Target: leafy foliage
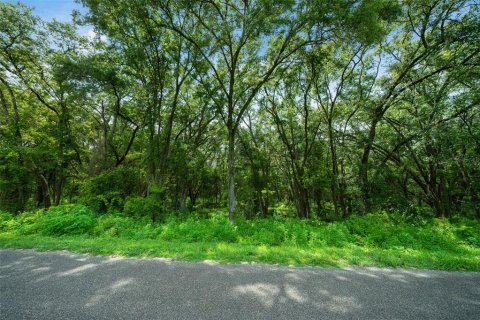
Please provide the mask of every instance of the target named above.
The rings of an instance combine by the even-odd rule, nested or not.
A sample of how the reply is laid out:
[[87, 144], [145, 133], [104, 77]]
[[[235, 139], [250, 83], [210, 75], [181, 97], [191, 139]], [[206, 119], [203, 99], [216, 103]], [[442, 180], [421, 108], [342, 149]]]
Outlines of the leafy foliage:
[[165, 210], [161, 203], [156, 196], [150, 196], [145, 198], [133, 196], [126, 199], [123, 212], [127, 215], [135, 217], [135, 216], [146, 217], [150, 217], [153, 222], [158, 221], [163, 221], [165, 214]]
[[[478, 255], [480, 248], [480, 225], [478, 221], [463, 218], [450, 220], [433, 218], [412, 220], [397, 213], [377, 213], [329, 223], [299, 220], [294, 218], [268, 218], [247, 220], [237, 217], [237, 225], [229, 223], [226, 211], [211, 211], [208, 218], [188, 217], [182, 220], [172, 215], [168, 217], [165, 223], [154, 223], [147, 217], [133, 217], [118, 213], [94, 215], [86, 206], [56, 206], [47, 212], [42, 211], [25, 213], [16, 216], [4, 213], [0, 214], [0, 246], [20, 246], [63, 249], [68, 248], [85, 252], [121, 254], [131, 256], [172, 256], [190, 260], [213, 259], [238, 262], [246, 260], [330, 266], [343, 263], [352, 264], [403, 266], [457, 270], [480, 270]], [[44, 235], [62, 237], [58, 238], [44, 237]]]
[[91, 234], [94, 224], [94, 214], [91, 210], [84, 206], [78, 205], [63, 205], [65, 206], [52, 207], [45, 214], [40, 214], [37, 220], [35, 221], [33, 230], [31, 232], [35, 231], [45, 235], [53, 235], [57, 236], [66, 235], [74, 235]]
[[124, 205], [125, 200], [129, 195], [138, 194], [141, 192], [142, 183], [136, 171], [128, 168], [117, 168], [98, 175], [87, 180], [80, 186], [79, 200], [87, 205], [97, 212], [103, 213], [108, 211], [110, 209], [122, 210]]
[[112, 213], [97, 216], [87, 207], [80, 205], [65, 205], [51, 208], [48, 212], [41, 211], [24, 213], [16, 217], [7, 213], [1, 213], [2, 230], [24, 233], [36, 233], [46, 235], [92, 235], [98, 237], [120, 237], [130, 239], [159, 239], [167, 241], [192, 242], [224, 242], [272, 246], [285, 245], [298, 246], [306, 248], [335, 247], [346, 247], [354, 245], [376, 248], [385, 248], [400, 247], [412, 249], [438, 249], [461, 250], [461, 244], [480, 248], [480, 222], [463, 218], [454, 220], [430, 218], [412, 220], [398, 213], [376, 213], [363, 216], [353, 216], [348, 219], [329, 223], [317, 221], [303, 221], [292, 218], [268, 218], [248, 220], [237, 218], [237, 225], [230, 224], [224, 211], [211, 211], [208, 218], [190, 216], [184, 219], [177, 218], [173, 215], [169, 216], [164, 223], [152, 222], [149, 215]]
[[[82, 0], [83, 13], [75, 12], [73, 22], [42, 21], [29, 6], [0, 2], [0, 232], [38, 236], [75, 236], [133, 240], [155, 240], [188, 244], [225, 243], [229, 245], [260, 247], [318, 248], [433, 251], [460, 255], [479, 246], [480, 190], [480, 4], [465, 0], [414, 1], [338, 0], [163, 1]], [[93, 28], [95, 37], [83, 36], [78, 27]]]

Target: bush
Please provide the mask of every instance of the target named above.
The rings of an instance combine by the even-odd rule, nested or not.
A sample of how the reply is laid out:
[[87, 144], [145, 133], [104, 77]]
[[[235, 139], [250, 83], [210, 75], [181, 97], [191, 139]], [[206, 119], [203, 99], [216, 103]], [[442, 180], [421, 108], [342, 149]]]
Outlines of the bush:
[[214, 214], [210, 219], [200, 219], [191, 217], [182, 222], [174, 217], [169, 218], [162, 228], [162, 233], [160, 236], [161, 239], [171, 241], [196, 242], [236, 242], [238, 237], [237, 232], [237, 227], [231, 224], [228, 220], [225, 213], [221, 216]]
[[[342, 223], [333, 222], [328, 224], [323, 228], [319, 229], [322, 231], [316, 231], [319, 233], [318, 238], [322, 244], [329, 246], [339, 247], [343, 247], [355, 242], [355, 238], [349, 231], [346, 225]], [[318, 243], [312, 241], [313, 245]]]
[[133, 218], [124, 217], [116, 215], [109, 214], [100, 216], [96, 219], [96, 222], [92, 232], [94, 236], [99, 236], [116, 237], [124, 235], [125, 231], [134, 228], [136, 222]]
[[12, 231], [18, 234], [23, 235], [34, 234], [39, 232], [39, 227], [38, 222], [41, 216], [45, 214], [45, 211], [42, 209], [38, 209], [40, 210], [34, 211], [24, 212], [16, 216], [12, 219], [6, 222], [4, 231]]
[[[129, 197], [125, 205], [125, 212], [121, 213], [110, 210], [108, 214], [95, 217], [92, 210], [82, 205], [65, 205], [50, 208], [47, 212], [40, 210], [24, 213], [16, 216], [0, 211], [0, 232], [15, 232], [19, 234], [65, 235], [92, 235], [98, 237], [119, 237], [129, 239], [158, 239], [177, 242], [225, 242], [252, 245], [278, 246], [283, 245], [309, 248], [342, 247], [353, 245], [376, 248], [406, 248], [418, 250], [440, 250], [460, 253], [467, 246], [480, 247], [480, 221], [465, 219], [423, 219], [414, 221], [402, 215], [383, 212], [364, 216], [352, 216], [345, 220], [328, 223], [314, 220], [301, 220], [294, 218], [269, 218], [248, 220], [241, 216], [237, 216], [234, 225], [228, 221], [228, 213], [224, 210], [210, 211], [207, 218], [202, 217], [208, 213], [192, 214], [185, 219], [174, 216], [165, 217], [158, 201], [153, 198]], [[164, 224], [152, 223], [152, 215], [160, 214]]]
[[98, 195], [84, 196], [80, 202], [90, 208], [95, 212], [100, 213], [106, 213], [111, 210], [117, 211], [119, 210], [123, 210], [124, 200], [120, 193], [116, 192], [106, 192], [108, 193]]
[[124, 213], [129, 216], [136, 217], [150, 217], [153, 222], [159, 221], [163, 221], [165, 217], [163, 206], [161, 205], [160, 201], [153, 196], [145, 197], [132, 196], [127, 198], [125, 202], [124, 209]]
[[93, 236], [119, 237], [133, 239], [152, 239], [158, 237], [161, 231], [160, 227], [154, 225], [150, 223], [149, 219], [142, 219], [117, 215], [109, 214], [98, 217], [93, 231]]
[[272, 212], [275, 217], [296, 217], [296, 213], [295, 208], [291, 205], [285, 202], [280, 202], [280, 203], [273, 207], [268, 209]]
[[79, 235], [91, 233], [94, 225], [94, 214], [92, 210], [82, 205], [62, 205], [60, 206], [52, 207], [45, 213], [39, 216], [36, 225], [37, 232], [44, 235]]
[[480, 227], [466, 226], [460, 226], [456, 231], [456, 233], [460, 240], [464, 243], [468, 245], [479, 247], [480, 247]]
[[10, 225], [13, 220], [14, 222], [14, 217], [12, 214], [2, 211], [0, 211], [0, 231], [7, 231], [10, 229]]
[[264, 219], [253, 220], [237, 223], [240, 242], [249, 244], [277, 246], [285, 244], [289, 245], [311, 247], [331, 246], [342, 247], [356, 240], [349, 232], [346, 226], [340, 222], [327, 224], [319, 221], [311, 221], [299, 220], [295, 218], [268, 218]]
[[80, 202], [88, 206], [98, 213], [105, 213], [110, 209], [123, 210], [124, 200], [127, 197], [131, 195], [137, 195], [142, 193], [142, 182], [138, 173], [137, 170], [123, 167], [119, 167], [112, 170], [104, 172], [85, 181], [80, 188]]
[[382, 213], [368, 214], [364, 216], [352, 216], [344, 222], [350, 233], [356, 238], [358, 243], [372, 246], [385, 247], [388, 239], [395, 234], [394, 225], [395, 223], [387, 213], [381, 212]]

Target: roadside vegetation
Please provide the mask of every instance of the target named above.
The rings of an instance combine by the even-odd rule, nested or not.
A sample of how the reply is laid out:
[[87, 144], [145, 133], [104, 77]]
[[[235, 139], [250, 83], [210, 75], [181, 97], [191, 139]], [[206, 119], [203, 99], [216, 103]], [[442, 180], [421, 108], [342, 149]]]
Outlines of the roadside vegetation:
[[38, 10], [22, 3], [0, 2], [0, 247], [62, 249], [99, 254], [170, 257], [185, 260], [249, 261], [299, 265], [337, 266], [358, 265], [428, 268], [451, 270], [480, 270], [480, 2], [467, 0], [390, 1], [382, 0], [253, 0], [247, 1], [79, 0], [70, 21], [37, 18]]
[[130, 216], [124, 213], [111, 211], [105, 214], [97, 214], [84, 205], [63, 205], [44, 210], [28, 212], [15, 216], [4, 212], [0, 214], [0, 247], [19, 248], [33, 248], [41, 250], [70, 250], [78, 252], [136, 257], [167, 257], [191, 261], [213, 260], [221, 262], [252, 262], [339, 267], [351, 265], [426, 268], [432, 269], [480, 271], [480, 221], [463, 218], [445, 219], [410, 217], [396, 213], [381, 212], [329, 222], [317, 220], [299, 220], [295, 218], [281, 216], [259, 219], [247, 220], [238, 214], [235, 225], [229, 222], [226, 210], [200, 211], [183, 216], [179, 215], [167, 215], [162, 222], [153, 222], [150, 217]]

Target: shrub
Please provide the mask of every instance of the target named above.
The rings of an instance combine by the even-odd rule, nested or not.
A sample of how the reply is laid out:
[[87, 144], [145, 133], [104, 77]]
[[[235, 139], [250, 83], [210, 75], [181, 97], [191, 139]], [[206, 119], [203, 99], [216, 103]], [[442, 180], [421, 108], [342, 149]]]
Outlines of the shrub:
[[14, 222], [14, 217], [12, 214], [2, 211], [0, 211], [0, 231], [7, 231], [10, 229], [10, 225], [13, 220]]
[[[210, 211], [207, 218], [202, 218], [207, 212], [197, 215], [193, 214], [186, 218], [182, 218], [172, 215], [165, 218], [157, 200], [138, 197], [129, 197], [125, 205], [125, 213], [111, 210], [106, 214], [95, 217], [92, 210], [82, 205], [65, 205], [50, 208], [47, 212], [39, 210], [14, 216], [0, 211], [0, 231], [13, 231], [20, 234], [67, 235], [91, 235], [99, 237], [119, 237], [129, 239], [157, 239], [181, 242], [224, 242], [254, 245], [277, 246], [283, 245], [313, 248], [332, 247], [342, 247], [358, 244], [366, 247], [389, 248], [406, 248], [418, 250], [440, 250], [459, 253], [467, 246], [480, 247], [480, 221], [465, 219], [456, 220], [423, 218], [416, 222], [402, 215], [383, 212], [364, 216], [353, 216], [345, 220], [328, 223], [322, 221], [304, 220], [293, 218], [274, 217], [248, 220], [238, 215], [233, 226], [228, 220], [228, 216], [225, 210]], [[152, 223], [151, 213], [162, 212], [163, 224]]]
[[478, 247], [480, 247], [480, 227], [466, 226], [460, 226], [456, 231], [456, 233], [460, 240], [466, 244]]
[[38, 210], [29, 212], [25, 212], [19, 215], [12, 221], [11, 226], [11, 230], [15, 230], [18, 234], [31, 234], [36, 232], [38, 228], [38, 221], [41, 215], [45, 214], [45, 212], [42, 208]]
[[112, 170], [104, 172], [85, 181], [80, 188], [80, 196], [79, 200], [84, 204], [92, 208], [95, 212], [104, 213], [110, 209], [123, 210], [124, 200], [128, 196], [142, 194], [142, 184], [141, 177], [135, 169], [132, 169], [123, 167], [119, 167]]
[[222, 218], [215, 215], [213, 218], [207, 219], [189, 218], [184, 221], [181, 221], [171, 216], [163, 226], [160, 238], [164, 240], [175, 240], [187, 242], [236, 242], [238, 237], [237, 232], [237, 227], [231, 224], [226, 217], [226, 215]]
[[153, 225], [148, 219], [143, 218], [143, 219], [110, 214], [106, 215], [103, 215], [97, 218], [95, 226], [93, 229], [93, 236], [119, 237], [133, 239], [151, 239], [155, 238], [160, 234], [161, 230], [158, 226]]
[[153, 196], [145, 197], [131, 196], [126, 199], [124, 207], [124, 213], [129, 216], [144, 217], [150, 217], [153, 222], [158, 221], [163, 221], [165, 217], [163, 206], [161, 205], [160, 201]]
[[117, 192], [108, 192], [104, 194], [96, 195], [86, 196], [82, 198], [81, 203], [92, 209], [94, 212], [101, 213], [105, 213], [111, 210], [122, 210], [124, 205], [124, 200], [121, 194]]
[[382, 213], [368, 214], [362, 217], [358, 216], [352, 216], [344, 222], [345, 224], [352, 235], [356, 238], [358, 243], [363, 244], [380, 247], [385, 247], [387, 241], [394, 233], [394, 223], [387, 213], [381, 212]]
[[60, 205], [62, 206], [51, 207], [46, 213], [39, 216], [36, 225], [38, 232], [44, 235], [78, 235], [91, 233], [94, 225], [94, 215], [92, 210], [85, 206], [81, 205]]
[[344, 247], [350, 243], [355, 243], [355, 238], [349, 231], [346, 225], [342, 223], [333, 222], [328, 224], [324, 227], [319, 229], [318, 233], [320, 233], [318, 239], [324, 244], [328, 246], [340, 247]]
[[118, 215], [109, 214], [100, 216], [96, 219], [96, 222], [92, 232], [94, 236], [99, 236], [116, 237], [120, 236], [124, 234], [125, 230], [129, 230], [133, 228], [136, 222], [135, 220], [131, 218], [118, 216]]
[[274, 216], [279, 217], [294, 217], [296, 216], [296, 212], [294, 207], [293, 206], [289, 204], [284, 202], [281, 202], [275, 206], [271, 208], [268, 210], [272, 211]]

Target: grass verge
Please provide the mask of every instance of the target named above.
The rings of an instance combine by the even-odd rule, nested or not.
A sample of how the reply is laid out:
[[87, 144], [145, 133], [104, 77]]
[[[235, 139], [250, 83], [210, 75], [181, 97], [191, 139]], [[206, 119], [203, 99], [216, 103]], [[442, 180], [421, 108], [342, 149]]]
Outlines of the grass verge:
[[285, 245], [273, 246], [218, 242], [214, 243], [193, 243], [171, 242], [150, 239], [136, 240], [116, 238], [96, 238], [76, 236], [69, 236], [53, 237], [34, 235], [21, 236], [10, 233], [0, 233], [0, 248], [32, 248], [40, 251], [57, 250], [67, 250], [79, 253], [88, 253], [96, 255], [115, 255], [129, 257], [164, 257], [187, 261], [194, 261], [213, 260], [223, 263], [253, 262], [300, 266], [343, 267], [352, 265], [365, 266], [417, 268], [463, 271], [480, 271], [480, 249], [465, 247], [463, 255], [441, 250], [433, 251], [398, 248], [383, 249], [377, 248], [366, 248], [353, 245], [341, 248], [335, 247], [307, 248]]
[[254, 262], [301, 266], [343, 267], [353, 265], [387, 267], [419, 268], [445, 270], [480, 271], [480, 221], [461, 218], [455, 219], [409, 218], [397, 213], [379, 213], [362, 216], [353, 216], [345, 220], [328, 223], [316, 220], [307, 221], [289, 218], [272, 218], [248, 220], [238, 218], [235, 225], [229, 224], [224, 211], [211, 212], [207, 217], [191, 215], [183, 219], [173, 216], [160, 223], [155, 223], [144, 217], [127, 216], [121, 213], [98, 215], [82, 205], [56, 206], [47, 211], [37, 211], [15, 215], [0, 212], [0, 248], [31, 248], [39, 250], [69, 250], [75, 252], [102, 255], [114, 255], [132, 257], [164, 257], [187, 261], [214, 260], [220, 262]]

